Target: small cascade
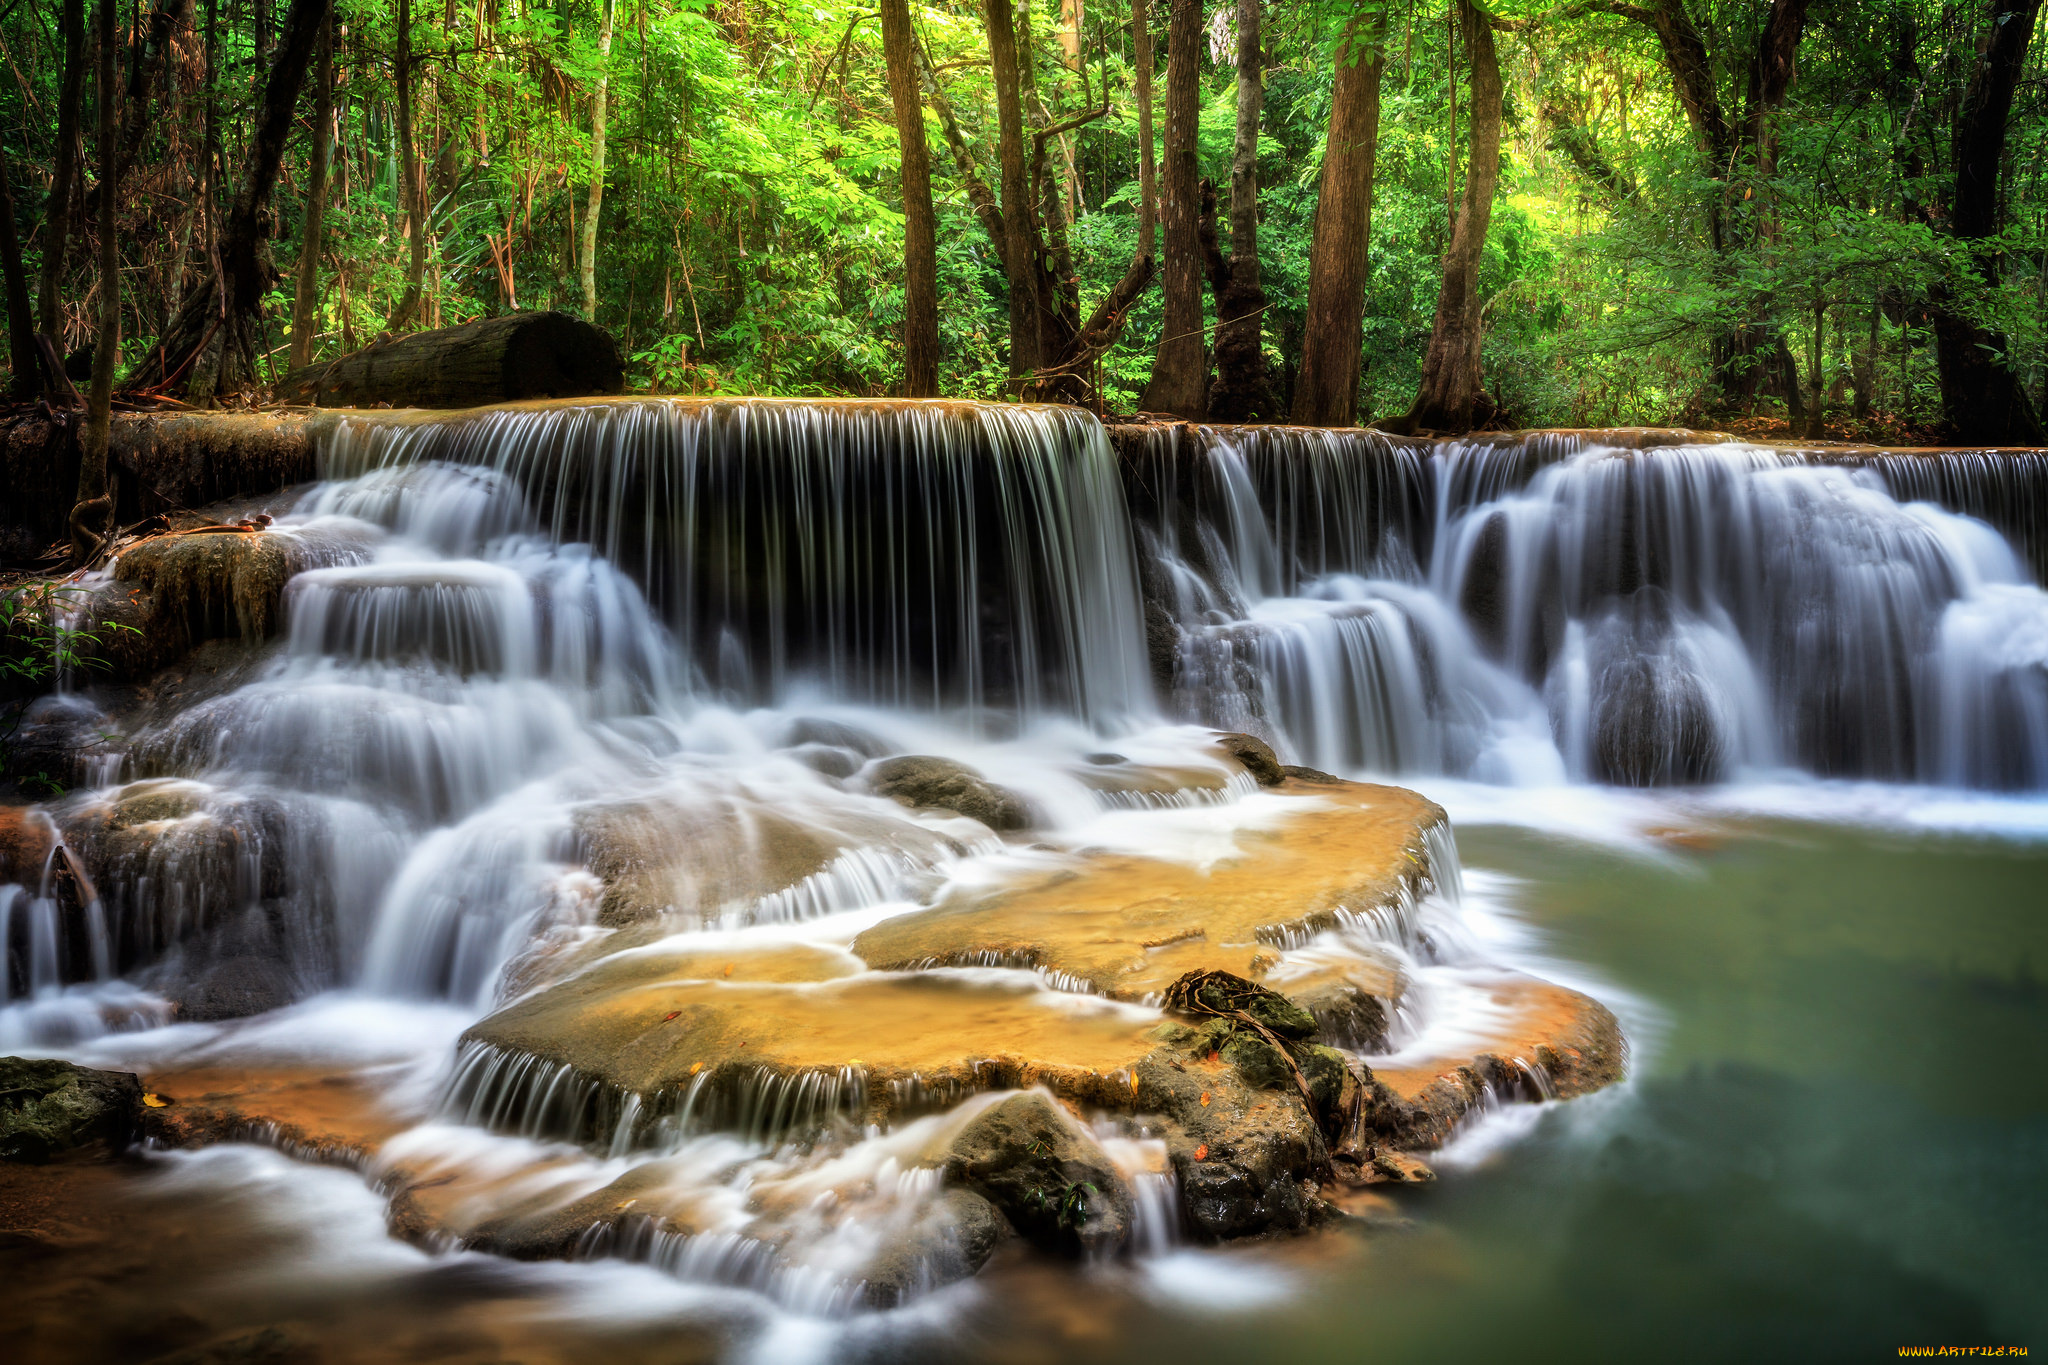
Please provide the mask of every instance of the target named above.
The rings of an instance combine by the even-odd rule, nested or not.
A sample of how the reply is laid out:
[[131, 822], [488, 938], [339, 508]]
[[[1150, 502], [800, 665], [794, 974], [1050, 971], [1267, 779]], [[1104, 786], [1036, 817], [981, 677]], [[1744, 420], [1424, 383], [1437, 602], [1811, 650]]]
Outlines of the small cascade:
[[1147, 710], [1134, 564], [1107, 439], [1090, 416], [1070, 409], [940, 403], [693, 402], [680, 400], [508, 410], [438, 421], [349, 419], [324, 454], [330, 475], [372, 475], [377, 489], [326, 504], [401, 518], [427, 516], [396, 471], [436, 462], [488, 470], [455, 514], [435, 517], [442, 534], [473, 539], [508, 520], [490, 494], [509, 483], [523, 491], [553, 543], [581, 543], [634, 575], [719, 693], [758, 703], [807, 685], [835, 698], [993, 716], [1058, 712], [1104, 723]]
[[[1971, 511], [2024, 531], [2035, 455], [1991, 467], [1991, 455], [1868, 457], [1848, 467], [1733, 442], [1617, 448], [1581, 434], [1444, 443], [1427, 452], [1381, 434], [1281, 430], [1144, 432], [1132, 482], [1146, 488], [1172, 463], [1185, 499], [1137, 506], [1151, 609], [1170, 615], [1180, 640], [1161, 681], [1189, 718], [1268, 733], [1292, 759], [1339, 771], [1453, 775], [1495, 782], [1709, 783], [1790, 766], [1821, 775], [2030, 790], [2048, 785], [2048, 604], [2013, 545]], [[1947, 506], [1897, 498], [1937, 494]]]

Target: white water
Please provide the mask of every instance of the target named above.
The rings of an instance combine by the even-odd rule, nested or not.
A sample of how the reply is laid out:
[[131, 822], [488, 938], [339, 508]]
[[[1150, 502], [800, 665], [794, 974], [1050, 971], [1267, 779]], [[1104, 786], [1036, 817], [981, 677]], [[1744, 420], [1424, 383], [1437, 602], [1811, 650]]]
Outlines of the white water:
[[[605, 946], [603, 884], [586, 865], [592, 829], [650, 829], [692, 855], [657, 887], [677, 938], [736, 954], [780, 944], [840, 954], [862, 928], [958, 887], [988, 887], [1084, 852], [1133, 852], [1207, 865], [1285, 813], [1244, 779], [1152, 801], [1092, 786], [1106, 749], [1137, 766], [1223, 771], [1196, 720], [1271, 734], [1289, 759], [1340, 772], [1415, 775], [1461, 819], [1526, 821], [1646, 847], [1655, 826], [1832, 792], [1840, 809], [1940, 811], [1921, 788], [1815, 783], [1810, 772], [1951, 784], [1941, 802], [2037, 814], [2039, 799], [1981, 792], [2048, 783], [2048, 604], [2006, 544], [1979, 522], [1886, 496], [1874, 475], [1800, 467], [1747, 447], [1573, 455], [1530, 474], [1496, 450], [1370, 451], [1367, 437], [1275, 435], [1262, 453], [1215, 438], [1195, 452], [1196, 516], [1131, 520], [1108, 443], [1085, 416], [1039, 409], [768, 404], [616, 404], [435, 422], [351, 420], [325, 455], [333, 475], [280, 530], [353, 549], [289, 585], [289, 636], [267, 672], [131, 738], [121, 785], [53, 804], [67, 846], [93, 867], [89, 942], [67, 962], [55, 859], [38, 884], [0, 888], [11, 966], [0, 1044], [123, 1066], [319, 1064], [367, 1073], [408, 1129], [376, 1163], [452, 1177], [471, 1223], [540, 1198], [562, 1204], [633, 1174], [654, 1218], [583, 1249], [716, 1291], [714, 1314], [741, 1311], [757, 1352], [843, 1346], [870, 1265], [937, 1217], [935, 1155], [987, 1096], [880, 1131], [780, 1144], [781, 1119], [709, 1133], [628, 1115], [596, 1151], [548, 1140], [547, 1126], [445, 1106], [457, 1034], [469, 1021]], [[1510, 965], [1579, 986], [1615, 1005], [1638, 1048], [1656, 1035], [1655, 1011], [1548, 958], [1512, 917], [1513, 885], [1482, 878], [1462, 902], [1448, 839], [1435, 867], [1442, 894], [1288, 952], [1392, 959], [1410, 985], [1381, 1061], [1443, 1056], [1485, 1033], [1492, 981]], [[1134, 1243], [1150, 1294], [1196, 1306], [1268, 1302], [1288, 1281], [1181, 1248], [1170, 1181], [1146, 1135], [1103, 1132], [1141, 1213]], [[1041, 818], [1028, 843], [872, 796], [857, 775], [874, 757], [945, 753], [1026, 796]], [[197, 983], [242, 981], [251, 958], [275, 965], [257, 1020], [208, 1023]], [[1162, 697], [1147, 676], [1142, 580], [1182, 629], [1178, 671]], [[267, 1158], [175, 1157], [173, 1181], [232, 1191]], [[829, 844], [830, 858], [793, 882], [781, 873], [791, 826]], [[1659, 796], [1591, 784], [1593, 778], [1742, 782]], [[1067, 1006], [1057, 979], [989, 968], [988, 974]]]

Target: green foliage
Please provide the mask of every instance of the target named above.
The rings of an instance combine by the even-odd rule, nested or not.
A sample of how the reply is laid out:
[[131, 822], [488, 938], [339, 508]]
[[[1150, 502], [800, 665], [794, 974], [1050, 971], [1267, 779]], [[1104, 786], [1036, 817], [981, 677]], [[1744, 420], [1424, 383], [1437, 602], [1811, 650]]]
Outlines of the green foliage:
[[[1650, 27], [1623, 16], [1505, 0], [1498, 42], [1506, 85], [1500, 190], [1480, 281], [1488, 385], [1505, 421], [1570, 424], [1680, 420], [1710, 399], [1709, 342], [1736, 323], [1785, 334], [1806, 383], [1830, 394], [1852, 387], [1904, 419], [1926, 421], [1939, 402], [1925, 305], [1937, 288], [2006, 339], [2008, 358], [2038, 394], [2048, 387], [2048, 87], [2025, 81], [2012, 117], [2005, 234], [1969, 257], [1945, 234], [1954, 116], [1975, 59], [1977, 16], [1921, 0], [1893, 0], [1810, 15], [1787, 104], [1771, 122], [1776, 164], [1707, 165]], [[576, 257], [593, 171], [590, 101], [600, 74], [609, 77], [609, 129], [596, 267], [599, 321], [621, 337], [635, 383], [663, 393], [885, 394], [899, 373], [902, 223], [892, 108], [873, 10], [840, 0], [790, 8], [753, 0], [636, 0], [620, 4], [608, 58], [596, 46], [601, 0], [514, 1], [486, 7], [413, 6], [418, 142], [429, 185], [427, 304], [420, 325], [448, 324], [514, 307], [582, 308]], [[1464, 71], [1441, 8], [1388, 3], [1361, 408], [1380, 417], [1405, 410], [1416, 389], [1466, 146]], [[148, 347], [180, 291], [208, 269], [198, 195], [231, 196], [261, 83], [257, 21], [285, 7], [213, 6], [211, 84], [202, 32], [182, 38], [126, 198], [123, 244], [130, 356]], [[406, 255], [396, 127], [396, 0], [340, 0], [336, 140], [315, 354], [326, 358], [376, 339], [402, 290]], [[1121, 277], [1137, 249], [1138, 137], [1129, 0], [1085, 8], [1079, 71], [1063, 64], [1060, 5], [1042, 0], [1025, 12], [1042, 119], [1063, 120], [1107, 102], [1108, 112], [1052, 145], [1048, 172], [1079, 211], [1070, 234], [1083, 312]], [[1284, 390], [1296, 367], [1337, 44], [1357, 6], [1274, 0], [1266, 11], [1265, 117], [1258, 167], [1268, 356]], [[932, 111], [926, 113], [937, 200], [943, 392], [993, 398], [1005, 387], [1005, 278]], [[60, 65], [46, 5], [0, 14], [0, 33], [22, 76], [0, 98], [31, 277], [38, 262]], [[913, 6], [914, 24], [991, 189], [996, 185], [995, 112], [981, 5], [949, 0]], [[1217, 10], [1203, 51], [1199, 157], [1227, 204], [1234, 101], [1227, 8]], [[1760, 10], [1722, 0], [1684, 0], [1709, 45], [1721, 101], [1738, 122]], [[1140, 298], [1099, 372], [1108, 408], [1133, 407], [1160, 335], [1157, 289]], [[276, 201], [280, 265], [298, 251], [308, 141], [293, 141]], [[68, 342], [90, 336], [88, 252], [78, 252], [66, 284]], [[278, 364], [293, 283], [288, 273], [270, 297]], [[1164, 97], [1166, 7], [1153, 6], [1158, 98]], [[225, 178], [203, 181], [210, 110]]]

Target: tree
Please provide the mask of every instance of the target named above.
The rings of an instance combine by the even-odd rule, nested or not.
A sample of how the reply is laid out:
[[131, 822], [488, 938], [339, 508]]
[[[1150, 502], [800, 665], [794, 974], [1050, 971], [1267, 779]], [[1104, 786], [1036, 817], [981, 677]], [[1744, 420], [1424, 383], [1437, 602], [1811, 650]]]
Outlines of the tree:
[[1503, 89], [1490, 20], [1468, 0], [1457, 0], [1458, 30], [1468, 55], [1470, 90], [1468, 121], [1469, 155], [1463, 196], [1450, 244], [1444, 256], [1442, 281], [1418, 396], [1406, 415], [1388, 428], [1412, 433], [1423, 430], [1461, 432], [1472, 428], [1482, 390], [1481, 348], [1484, 321], [1477, 296], [1478, 272], [1488, 233], [1499, 170]]
[[58, 110], [55, 153], [44, 227], [38, 315], [39, 328], [52, 347], [61, 353], [63, 346], [61, 327], [61, 295], [63, 276], [69, 252], [71, 214], [76, 193], [80, 114], [86, 63], [84, 52], [84, 0], [63, 0], [60, 18], [64, 55]]
[[592, 167], [578, 263], [585, 317], [594, 319], [597, 311], [595, 272], [599, 218], [604, 194], [607, 100], [609, 81], [608, 63], [612, 44], [615, 0], [603, 0], [598, 47], [600, 70], [591, 103], [591, 147]]
[[[1997, 288], [1996, 253], [1985, 244], [2000, 228], [1999, 184], [2015, 90], [2024, 67], [2027, 48], [2042, 0], [1992, 0], [1987, 31], [1980, 41], [1965, 94], [1956, 114], [1954, 138], [1955, 184], [1949, 217], [1953, 236], [1969, 250], [1969, 268], [1985, 288]], [[1969, 317], [1954, 285], [1942, 284], [1931, 299], [1944, 415], [1957, 440], [1969, 443], [2048, 444], [2041, 421], [2006, 357], [2007, 339]]]
[[115, 0], [100, 0], [98, 12], [98, 126], [99, 182], [98, 263], [101, 305], [85, 424], [81, 433], [77, 497], [69, 517], [74, 563], [82, 567], [96, 561], [111, 538], [114, 508], [108, 473], [111, 396], [119, 356], [121, 329], [118, 226]]
[[1156, 155], [1152, 85], [1155, 59], [1148, 18], [1152, 0], [1132, 0], [1134, 80], [1138, 107], [1140, 204], [1139, 211], [1139, 256], [1149, 261], [1155, 255], [1158, 206], [1155, 160]]
[[0, 145], [0, 283], [4, 283], [6, 295], [6, 320], [11, 371], [10, 391], [17, 398], [31, 396], [43, 385], [43, 367], [38, 352], [22, 252], [16, 225], [14, 203], [5, 147]]
[[987, 0], [986, 15], [998, 117], [1000, 209], [1005, 229], [1001, 251], [1009, 292], [1009, 370], [1013, 379], [1028, 377], [1040, 364], [1036, 273], [1034, 267], [1035, 243], [1029, 226], [1032, 216], [1024, 161], [1022, 112], [1016, 25], [1010, 0]]
[[1356, 422], [1361, 360], [1361, 328], [1365, 304], [1386, 25], [1386, 9], [1376, 5], [1356, 12], [1336, 44], [1330, 114], [1317, 200], [1300, 372], [1291, 416], [1298, 425], [1349, 426]]
[[936, 227], [931, 188], [930, 164], [918, 84], [915, 44], [907, 0], [879, 0], [890, 91], [899, 144], [904, 221], [904, 397], [930, 397], [938, 395], [938, 340]]
[[331, 5], [321, 28], [317, 58], [315, 114], [310, 139], [310, 165], [300, 252], [298, 258], [288, 365], [292, 370], [311, 362], [319, 308], [319, 267], [327, 208], [329, 166], [333, 128], [334, 72], [333, 54], [334, 22]]
[[1263, 324], [1268, 301], [1261, 282], [1257, 243], [1259, 211], [1257, 165], [1263, 90], [1260, 0], [1236, 0], [1236, 119], [1231, 176], [1231, 252], [1222, 269], [1222, 286], [1216, 298], [1215, 380], [1209, 395], [1209, 415], [1219, 422], [1268, 420], [1278, 415], [1268, 380], [1263, 343]]
[[1199, 0], [1172, 0], [1169, 25], [1163, 205], [1164, 247], [1162, 335], [1141, 404], [1147, 410], [1199, 420], [1206, 416], [1208, 370], [1202, 297], [1205, 256], [1201, 242], [1200, 180], [1197, 147], [1202, 10]]
[[269, 249], [265, 226], [297, 100], [329, 10], [329, 0], [292, 0], [278, 41], [254, 127], [243, 158], [243, 174], [220, 234], [217, 272], [188, 293], [159, 343], [130, 377], [130, 382], [177, 389], [194, 402], [210, 402], [263, 381], [256, 358], [262, 347], [263, 299], [279, 277]]
[[408, 259], [403, 295], [385, 326], [388, 332], [403, 331], [412, 325], [420, 307], [425, 270], [428, 208], [423, 165], [418, 155], [414, 121], [416, 81], [412, 56], [412, 21], [410, 0], [397, 0], [398, 8], [395, 71], [399, 173], [407, 225]]

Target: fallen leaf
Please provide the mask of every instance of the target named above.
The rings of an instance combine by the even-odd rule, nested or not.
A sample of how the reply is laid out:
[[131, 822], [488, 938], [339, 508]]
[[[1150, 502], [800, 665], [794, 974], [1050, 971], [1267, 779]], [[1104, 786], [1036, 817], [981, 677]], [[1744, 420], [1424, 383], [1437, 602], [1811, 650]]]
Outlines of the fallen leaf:
[[1211, 1092], [1202, 1092], [1199, 1102], [1201, 1106], [1206, 1107], [1210, 1105], [1211, 1101]]
[[722, 975], [729, 978], [732, 974], [734, 969], [732, 964], [728, 964], [724, 967]]
[[672, 1011], [665, 1016], [663, 1021], [664, 1023], [672, 1021], [679, 1017], [680, 1011]]
[[1206, 1161], [1208, 1154], [1208, 1147], [1205, 1143], [1197, 1147], [1194, 1153], [1194, 1159], [1197, 1161]]
[[692, 1064], [689, 1074], [693, 1076], [702, 1071], [704, 1065], [701, 1061]]
[[145, 1092], [142, 1098], [144, 1106], [152, 1108], [159, 1108], [166, 1107], [173, 1102], [153, 1092]]

